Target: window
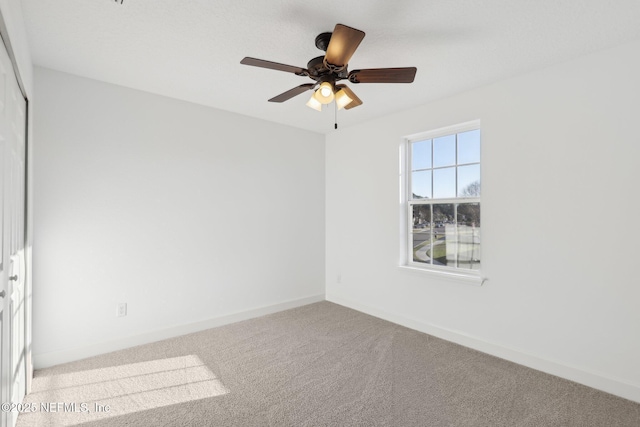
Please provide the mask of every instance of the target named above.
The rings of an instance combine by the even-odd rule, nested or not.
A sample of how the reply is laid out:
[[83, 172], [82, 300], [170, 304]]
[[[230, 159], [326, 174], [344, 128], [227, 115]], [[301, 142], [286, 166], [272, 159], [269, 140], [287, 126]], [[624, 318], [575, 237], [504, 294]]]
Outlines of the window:
[[407, 214], [405, 241], [407, 248], [407, 266], [475, 275], [479, 273], [481, 263], [480, 222], [481, 157], [480, 152], [481, 141], [479, 121], [413, 136], [407, 139], [406, 151], [405, 186]]

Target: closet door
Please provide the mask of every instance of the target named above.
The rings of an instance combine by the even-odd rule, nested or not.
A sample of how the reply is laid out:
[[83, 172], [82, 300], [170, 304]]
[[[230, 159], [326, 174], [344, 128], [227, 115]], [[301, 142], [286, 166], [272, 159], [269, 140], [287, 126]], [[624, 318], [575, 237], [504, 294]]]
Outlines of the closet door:
[[[2, 212], [0, 216], [2, 220], [2, 242], [0, 271], [0, 362], [1, 376], [0, 397], [2, 403], [17, 404], [21, 403], [26, 391], [25, 306], [25, 166], [26, 102], [19, 88], [10, 59], [3, 44], [0, 42], [0, 144]], [[18, 411], [2, 412], [1, 426], [14, 426], [17, 418]]]

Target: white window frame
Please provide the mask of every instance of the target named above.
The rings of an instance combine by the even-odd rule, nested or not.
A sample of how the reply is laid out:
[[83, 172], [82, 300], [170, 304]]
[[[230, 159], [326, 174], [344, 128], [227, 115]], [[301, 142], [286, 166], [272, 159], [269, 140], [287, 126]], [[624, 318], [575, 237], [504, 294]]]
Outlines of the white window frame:
[[[480, 285], [484, 282], [482, 278], [481, 270], [462, 269], [457, 267], [433, 265], [413, 261], [413, 241], [412, 236], [413, 206], [421, 204], [427, 205], [442, 204], [479, 203], [481, 212], [482, 208], [481, 197], [461, 197], [441, 199], [432, 199], [416, 200], [412, 199], [412, 193], [411, 144], [418, 141], [437, 138], [473, 130], [481, 130], [480, 120], [471, 121], [416, 134], [405, 136], [400, 147], [400, 209], [401, 213], [400, 230], [401, 241], [400, 258], [400, 267], [416, 272], [432, 274], [444, 278], [467, 282]], [[482, 172], [482, 157], [481, 155], [480, 166]], [[454, 209], [454, 215], [457, 215], [457, 209]], [[482, 226], [479, 231], [482, 233]]]

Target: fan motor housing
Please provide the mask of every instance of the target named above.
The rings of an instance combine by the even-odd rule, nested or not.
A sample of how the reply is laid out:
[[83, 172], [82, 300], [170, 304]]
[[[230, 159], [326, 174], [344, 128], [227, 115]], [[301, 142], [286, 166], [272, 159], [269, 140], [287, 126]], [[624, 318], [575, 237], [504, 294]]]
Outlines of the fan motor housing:
[[308, 72], [311, 79], [318, 81], [321, 79], [326, 80], [329, 78], [328, 80], [339, 80], [347, 78], [348, 74], [346, 67], [338, 72], [333, 71], [327, 67], [324, 61], [324, 56], [320, 56], [312, 59], [308, 62], [307, 67]]
[[320, 56], [310, 60], [307, 65], [308, 70], [311, 78], [317, 77], [328, 71], [323, 63], [324, 56]]

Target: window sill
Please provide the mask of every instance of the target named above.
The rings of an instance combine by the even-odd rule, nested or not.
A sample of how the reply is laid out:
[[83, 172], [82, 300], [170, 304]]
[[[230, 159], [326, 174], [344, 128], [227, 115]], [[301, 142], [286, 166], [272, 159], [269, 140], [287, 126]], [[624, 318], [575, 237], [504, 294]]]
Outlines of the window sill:
[[453, 281], [460, 283], [468, 284], [478, 286], [482, 286], [487, 279], [482, 277], [479, 272], [470, 273], [453, 271], [446, 271], [434, 269], [415, 267], [408, 265], [400, 265], [399, 268], [403, 271], [420, 275]]

